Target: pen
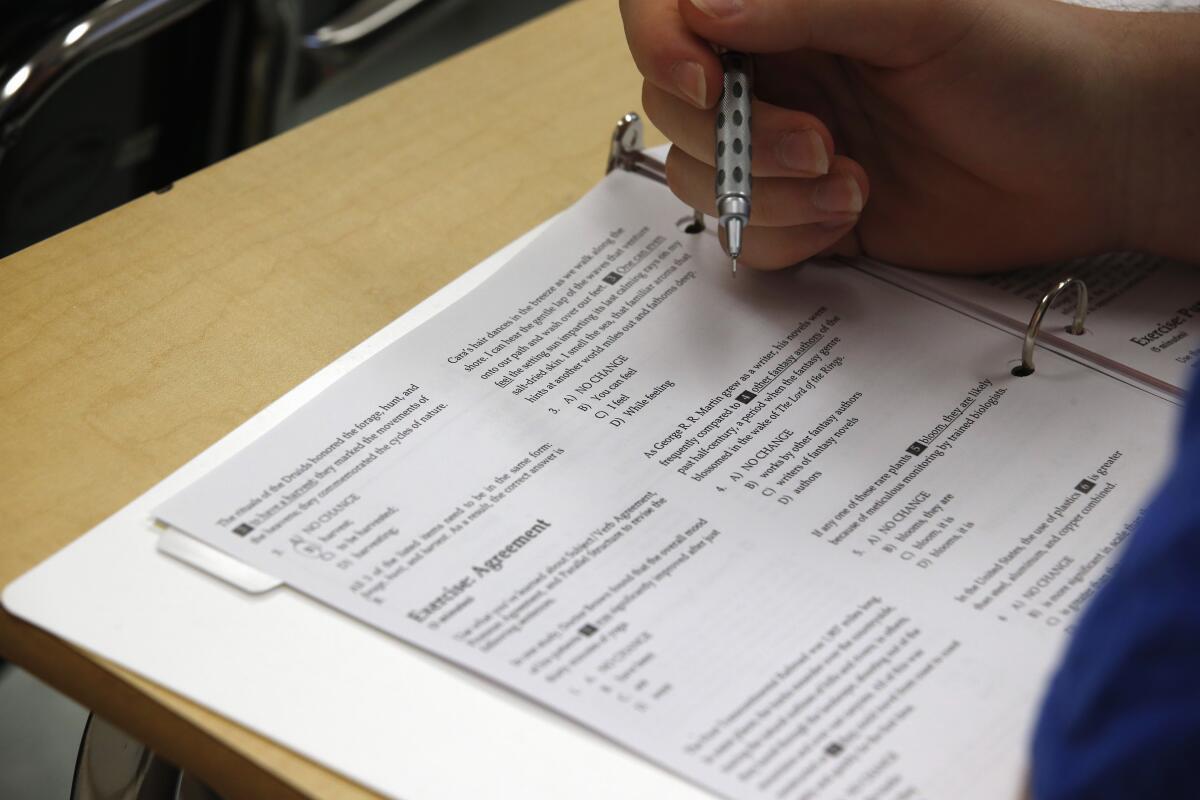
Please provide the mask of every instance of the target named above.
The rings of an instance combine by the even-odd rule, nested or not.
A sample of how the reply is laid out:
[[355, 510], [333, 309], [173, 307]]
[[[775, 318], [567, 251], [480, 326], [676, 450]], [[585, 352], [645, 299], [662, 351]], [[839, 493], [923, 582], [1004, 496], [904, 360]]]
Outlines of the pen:
[[752, 81], [751, 60], [743, 54], [731, 50], [720, 54], [723, 70], [723, 91], [719, 102], [715, 128], [716, 151], [716, 205], [719, 225], [725, 232], [732, 273], [736, 277], [737, 261], [741, 253], [743, 230], [748, 223], [751, 207], [751, 142], [750, 129]]

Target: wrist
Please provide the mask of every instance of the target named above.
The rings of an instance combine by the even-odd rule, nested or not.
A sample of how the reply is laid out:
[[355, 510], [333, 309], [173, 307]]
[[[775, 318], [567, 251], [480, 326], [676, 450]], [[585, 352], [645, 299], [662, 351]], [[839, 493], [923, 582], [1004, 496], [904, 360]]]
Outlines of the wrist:
[[1147, 249], [1147, 231], [1154, 226], [1145, 194], [1156, 182], [1149, 177], [1159, 169], [1146, 151], [1147, 112], [1143, 86], [1148, 82], [1145, 43], [1154, 34], [1145, 28], [1146, 14], [1097, 9], [1054, 0], [1015, 0], [1002, 6], [1014, 21], [1003, 20], [1009, 28], [1025, 34], [1020, 45], [1010, 48], [1025, 83], [1021, 111], [1031, 117], [1038, 177], [1032, 179], [1036, 197], [1045, 199], [1040, 209], [1048, 228], [1040, 230], [1044, 260], [1124, 250]]
[[1117, 91], [1113, 106], [1108, 110], [1106, 124], [1113, 141], [1112, 167], [1117, 175], [1110, 204], [1114, 230], [1119, 232], [1121, 247], [1200, 263], [1200, 107], [1200, 15], [1156, 12], [1147, 13], [1109, 12], [1108, 35], [1102, 38], [1111, 51], [1097, 56], [1108, 59]]

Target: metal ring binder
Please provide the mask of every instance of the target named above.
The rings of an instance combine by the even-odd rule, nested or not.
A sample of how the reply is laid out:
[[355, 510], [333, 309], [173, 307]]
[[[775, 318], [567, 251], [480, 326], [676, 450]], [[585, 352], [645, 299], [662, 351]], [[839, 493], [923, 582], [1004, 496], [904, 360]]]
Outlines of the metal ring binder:
[[1088, 294], [1086, 284], [1078, 278], [1068, 277], [1058, 283], [1045, 294], [1034, 311], [1025, 334], [1020, 365], [1013, 368], [1012, 373], [1020, 378], [1034, 373], [1033, 353], [1044, 316], [1060, 293], [1073, 285], [1077, 287], [1077, 297], [1075, 314], [1073, 323], [1065, 329], [1072, 335], [1082, 335], [1085, 330], [1084, 326], [1088, 308]]
[[641, 149], [644, 141], [643, 124], [638, 114], [630, 112], [620, 118], [613, 133], [611, 147], [606, 170], [606, 174], [618, 168], [627, 171], [637, 173], [666, 185], [666, 169], [664, 163], [646, 155]]
[[[644, 129], [640, 116], [633, 111], [622, 116], [614, 129], [609, 156], [607, 162], [606, 175], [616, 169], [632, 172], [645, 176], [665, 185], [667, 181], [665, 164], [642, 151], [644, 139]], [[694, 209], [692, 219], [685, 229], [687, 233], [695, 234], [705, 230], [704, 214]]]

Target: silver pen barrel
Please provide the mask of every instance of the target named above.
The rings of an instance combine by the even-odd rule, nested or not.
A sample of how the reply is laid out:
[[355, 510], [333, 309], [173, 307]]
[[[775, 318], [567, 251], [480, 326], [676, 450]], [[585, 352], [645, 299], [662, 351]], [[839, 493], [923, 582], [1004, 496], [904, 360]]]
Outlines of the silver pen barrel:
[[726, 51], [720, 55], [723, 68], [723, 91], [719, 102], [715, 128], [716, 148], [716, 204], [719, 224], [726, 234], [726, 240], [734, 274], [742, 248], [743, 230], [748, 225], [751, 207], [751, 127], [752, 63], [750, 58], [738, 52]]

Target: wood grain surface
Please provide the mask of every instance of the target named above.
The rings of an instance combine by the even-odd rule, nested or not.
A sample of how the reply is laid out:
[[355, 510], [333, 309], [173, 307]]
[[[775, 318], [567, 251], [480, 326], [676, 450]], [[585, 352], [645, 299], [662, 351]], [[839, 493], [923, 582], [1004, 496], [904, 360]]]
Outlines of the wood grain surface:
[[[582, 0], [176, 183], [170, 192], [148, 195], [0, 262], [0, 585], [6, 584], [122, 507], [299, 382], [509, 241], [576, 200], [601, 177], [609, 132], [621, 113], [639, 107], [640, 81], [626, 50], [615, 2]], [[0, 612], [0, 654], [32, 672], [196, 774], [228, 797], [372, 797], [371, 793], [204, 709]]]

